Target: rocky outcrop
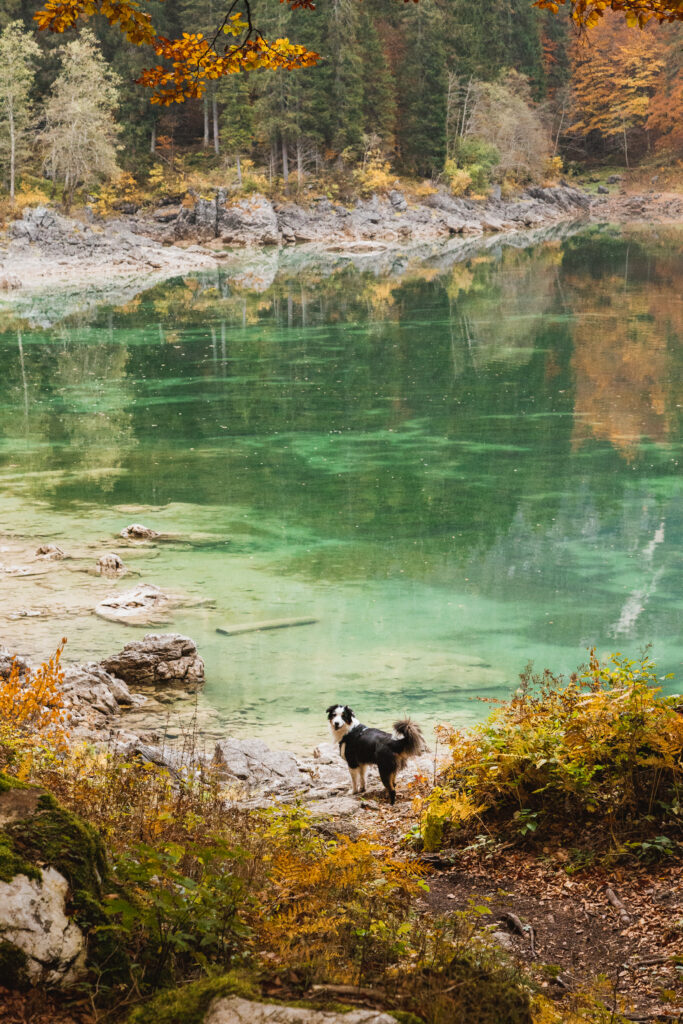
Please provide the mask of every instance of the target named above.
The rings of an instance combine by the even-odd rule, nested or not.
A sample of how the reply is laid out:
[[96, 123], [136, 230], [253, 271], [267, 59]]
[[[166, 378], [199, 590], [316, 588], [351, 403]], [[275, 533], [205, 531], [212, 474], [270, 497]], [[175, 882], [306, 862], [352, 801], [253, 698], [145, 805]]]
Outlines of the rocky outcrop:
[[39, 284], [52, 285], [62, 277], [101, 277], [104, 270], [111, 274], [158, 273], [162, 276], [182, 270], [199, 269], [216, 264], [211, 254], [193, 250], [179, 250], [150, 235], [135, 233], [132, 223], [119, 220], [96, 222], [91, 212], [89, 223], [63, 216], [45, 206], [24, 209], [22, 219], [12, 222], [9, 231], [10, 242], [7, 254], [7, 268], [12, 270], [11, 276], [0, 265], [0, 280], [6, 280], [8, 289]]
[[106, 921], [101, 907], [102, 883], [107, 874], [107, 864], [101, 841], [93, 829], [65, 810], [51, 796], [36, 788], [25, 786], [0, 773], [0, 983], [11, 988], [20, 988], [37, 981], [60, 987], [68, 987], [84, 975], [90, 958], [98, 952], [89, 946], [88, 933]]
[[210, 1006], [202, 1024], [396, 1024], [396, 1018], [384, 1012], [366, 1009], [355, 1009], [342, 1013], [334, 1011], [310, 1009], [273, 1004], [259, 1003], [236, 996], [215, 999]]
[[[288, 751], [270, 749], [262, 740], [231, 737], [217, 742], [214, 753], [213, 764], [231, 787], [235, 799], [245, 806], [259, 806], [296, 799], [306, 803], [312, 813], [323, 816], [330, 814], [336, 817], [353, 817], [363, 810], [360, 796], [351, 796], [349, 771], [334, 743], [323, 743], [309, 756], [299, 757]], [[426, 774], [433, 769], [433, 761], [428, 753], [409, 761], [399, 777], [398, 788], [400, 794], [402, 784], [419, 774]], [[383, 791], [377, 770], [371, 768], [368, 774], [368, 795], [379, 796]]]
[[129, 643], [119, 653], [104, 660], [101, 664], [103, 669], [134, 687], [170, 688], [193, 692], [203, 686], [205, 680], [204, 663], [197, 650], [196, 644], [190, 638], [177, 634], [148, 634], [142, 640]]
[[225, 190], [218, 189], [213, 200], [197, 199], [194, 206], [165, 207], [151, 216], [137, 222], [136, 230], [145, 231], [166, 242], [192, 238], [205, 243], [215, 240], [227, 245], [260, 246], [295, 243], [347, 244], [372, 241], [384, 243], [433, 240], [455, 234], [476, 234], [488, 231], [498, 232], [521, 227], [531, 227], [584, 215], [590, 204], [590, 198], [583, 192], [567, 186], [552, 188], [530, 188], [517, 199], [505, 201], [499, 196], [482, 201], [459, 199], [442, 189], [420, 202], [410, 202], [399, 190], [358, 200], [350, 207], [321, 196], [306, 207], [292, 202], [273, 205], [266, 197], [257, 194], [235, 202], [226, 201]]

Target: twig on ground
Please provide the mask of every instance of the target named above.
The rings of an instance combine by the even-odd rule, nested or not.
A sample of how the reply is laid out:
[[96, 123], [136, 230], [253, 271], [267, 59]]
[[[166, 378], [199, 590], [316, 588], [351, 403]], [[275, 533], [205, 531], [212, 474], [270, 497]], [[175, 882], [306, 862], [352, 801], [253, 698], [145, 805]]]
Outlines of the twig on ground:
[[631, 922], [630, 917], [624, 905], [611, 887], [607, 886], [605, 890], [605, 894], [609, 902], [617, 911], [622, 925], [626, 927], [630, 925]]

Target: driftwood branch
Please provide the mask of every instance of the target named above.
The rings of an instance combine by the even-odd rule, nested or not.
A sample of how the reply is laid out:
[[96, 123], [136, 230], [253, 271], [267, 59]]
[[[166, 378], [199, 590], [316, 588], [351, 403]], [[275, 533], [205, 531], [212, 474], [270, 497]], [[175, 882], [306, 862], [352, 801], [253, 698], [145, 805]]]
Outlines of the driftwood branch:
[[630, 925], [631, 922], [630, 917], [624, 905], [611, 887], [607, 886], [605, 890], [605, 894], [608, 900], [618, 913], [621, 924], [626, 927]]
[[305, 625], [316, 623], [318, 620], [314, 618], [292, 618], [269, 620], [251, 623], [246, 623], [225, 627], [217, 627], [216, 632], [227, 636], [231, 636], [256, 631], [261, 631], [272, 630]]

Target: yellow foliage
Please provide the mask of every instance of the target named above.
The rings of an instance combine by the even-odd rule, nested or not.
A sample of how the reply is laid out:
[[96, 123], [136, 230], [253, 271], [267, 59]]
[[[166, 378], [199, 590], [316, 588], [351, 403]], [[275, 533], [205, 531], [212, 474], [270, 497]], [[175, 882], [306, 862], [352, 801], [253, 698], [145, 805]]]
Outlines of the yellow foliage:
[[532, 676], [529, 668], [522, 676], [522, 685], [511, 701], [502, 704], [479, 729], [473, 732], [451, 731], [448, 741], [452, 753], [442, 787], [433, 791], [426, 808], [422, 831], [424, 842], [434, 849], [441, 843], [444, 831], [461, 827], [478, 814], [487, 814], [524, 837], [533, 834], [554, 822], [570, 818], [575, 828], [599, 815], [607, 838], [628, 834], [630, 839], [648, 838], [653, 828], [660, 831], [670, 818], [674, 829], [683, 811], [679, 795], [683, 786], [683, 718], [676, 709], [674, 698], [660, 698], [653, 663], [645, 658], [635, 663], [615, 654], [606, 665], [599, 662], [592, 650], [589, 665], [566, 682], [547, 671], [541, 676]]
[[361, 196], [379, 192], [385, 192], [392, 188], [395, 178], [391, 171], [390, 163], [385, 160], [379, 149], [372, 149], [362, 166], [355, 171], [353, 176]]
[[459, 168], [453, 159], [447, 159], [444, 168], [444, 175], [448, 181], [449, 187], [453, 195], [457, 196], [461, 196], [465, 194], [472, 183], [472, 177], [466, 169]]
[[0, 741], [7, 742], [17, 737], [48, 738], [54, 743], [63, 744], [68, 717], [63, 691], [63, 673], [59, 663], [67, 639], [63, 639], [54, 656], [34, 670], [30, 666], [21, 674], [19, 663], [14, 659], [9, 675], [6, 679], [0, 677]]

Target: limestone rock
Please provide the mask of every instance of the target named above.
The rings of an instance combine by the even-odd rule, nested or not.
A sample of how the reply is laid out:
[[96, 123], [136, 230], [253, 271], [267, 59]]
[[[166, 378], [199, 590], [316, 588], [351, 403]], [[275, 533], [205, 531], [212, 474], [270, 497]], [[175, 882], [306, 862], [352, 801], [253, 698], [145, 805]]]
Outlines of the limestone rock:
[[171, 598], [155, 585], [142, 583], [131, 590], [118, 594], [111, 595], [96, 605], [94, 610], [97, 615], [108, 620], [136, 625], [159, 622], [167, 611], [171, 603]]
[[177, 634], [147, 634], [142, 640], [129, 643], [118, 653], [102, 661], [101, 667], [133, 687], [166, 687], [195, 691], [204, 684], [204, 663], [197, 651], [196, 644], [190, 638]]
[[46, 544], [40, 546], [36, 551], [36, 556], [48, 560], [62, 560], [65, 556], [64, 552], [55, 544]]
[[202, 1024], [396, 1024], [396, 1018], [386, 1013], [375, 1010], [357, 1009], [342, 1013], [334, 1011], [318, 1010], [254, 1002], [235, 996], [216, 999], [210, 1006]]
[[158, 532], [141, 524], [132, 524], [121, 531], [120, 536], [128, 540], [149, 540], [157, 538], [159, 534]]
[[125, 682], [109, 673], [99, 664], [91, 662], [87, 663], [67, 665], [64, 669], [63, 691], [70, 706], [89, 705], [96, 711], [105, 716], [119, 715], [119, 706], [129, 706], [136, 703], [136, 698], [130, 692]]
[[256, 739], [240, 739], [230, 738], [218, 742], [215, 747], [214, 764], [221, 773], [246, 785], [250, 791], [256, 789], [264, 793], [274, 793], [294, 790], [307, 784], [306, 776], [301, 773], [296, 758], [289, 752], [271, 750], [263, 741]]
[[246, 199], [242, 199], [232, 206], [220, 208], [218, 212], [217, 231], [224, 243], [250, 246], [275, 245], [279, 243], [280, 238], [276, 213], [270, 201], [260, 194], [255, 194]]
[[[108, 872], [103, 845], [97, 834], [77, 817], [63, 809], [49, 794], [0, 773], [0, 941], [2, 948], [2, 984], [9, 988], [22, 987], [28, 980], [67, 988], [84, 975], [92, 950], [88, 945], [88, 933], [106, 920], [102, 907], [102, 884]], [[73, 916], [73, 903], [80, 905], [78, 924]]]
[[97, 563], [97, 570], [101, 575], [112, 576], [116, 576], [125, 572], [127, 568], [119, 555], [113, 552], [109, 552], [100, 556]]
[[9, 677], [14, 661], [19, 665], [20, 676], [24, 674], [29, 664], [28, 660], [17, 655], [4, 648], [0, 648], [0, 677], [5, 679]]
[[17, 289], [22, 286], [22, 282], [16, 275], [9, 273], [0, 273], [0, 291], [8, 291]]
[[65, 987], [75, 982], [86, 972], [86, 948], [85, 937], [78, 926], [67, 917], [65, 908], [69, 889], [68, 881], [53, 867], [41, 869], [39, 880], [19, 873], [9, 882], [0, 881], [0, 926], [3, 942], [10, 943], [26, 955], [25, 968], [30, 980]]

